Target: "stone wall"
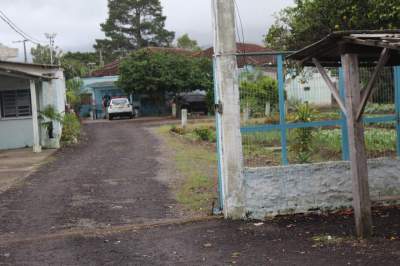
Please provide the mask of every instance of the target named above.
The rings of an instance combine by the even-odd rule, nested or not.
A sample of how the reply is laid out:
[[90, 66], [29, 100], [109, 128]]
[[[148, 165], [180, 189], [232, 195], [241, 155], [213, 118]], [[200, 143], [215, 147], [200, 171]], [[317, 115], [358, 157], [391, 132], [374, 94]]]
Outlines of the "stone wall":
[[[352, 202], [352, 188], [350, 168], [349, 162], [326, 162], [328, 163], [261, 168], [245, 168], [246, 210], [250, 218], [259, 219], [263, 219], [269, 216], [274, 216], [279, 214], [300, 213], [316, 210], [328, 210], [351, 206]], [[378, 199], [387, 196], [400, 195], [400, 160], [394, 159], [375, 159], [369, 161], [369, 178], [371, 198]]]

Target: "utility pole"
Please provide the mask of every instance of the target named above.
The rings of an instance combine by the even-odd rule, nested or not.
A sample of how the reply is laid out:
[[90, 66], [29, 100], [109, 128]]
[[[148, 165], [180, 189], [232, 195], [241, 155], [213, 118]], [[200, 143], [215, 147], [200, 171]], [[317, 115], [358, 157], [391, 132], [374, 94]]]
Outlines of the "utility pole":
[[212, 4], [214, 35], [214, 54], [216, 93], [216, 98], [218, 101], [216, 108], [218, 128], [219, 154], [221, 173], [221, 192], [224, 209], [225, 218], [240, 219], [245, 217], [244, 194], [243, 161], [243, 154], [242, 141], [240, 127], [240, 104], [238, 74], [236, 52], [237, 54], [235, 23], [235, 6], [233, 0], [212, 0]]
[[55, 33], [45, 33], [45, 36], [48, 40], [49, 38], [50, 48], [50, 63], [52, 66], [54, 62], [53, 59], [53, 54], [55, 38], [58, 35]]
[[23, 43], [24, 53], [24, 62], [26, 63], [28, 62], [27, 57], [27, 55], [26, 42], [30, 42], [29, 41], [28, 39], [23, 39], [25, 40], [18, 41], [14, 41], [14, 43]]

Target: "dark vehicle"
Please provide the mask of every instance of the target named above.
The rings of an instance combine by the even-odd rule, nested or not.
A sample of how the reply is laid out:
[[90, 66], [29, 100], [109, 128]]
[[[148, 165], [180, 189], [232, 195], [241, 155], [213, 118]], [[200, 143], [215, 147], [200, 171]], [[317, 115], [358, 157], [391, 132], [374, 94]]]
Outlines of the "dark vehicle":
[[201, 114], [205, 115], [208, 113], [208, 109], [206, 95], [204, 92], [200, 91], [196, 91], [194, 92], [186, 93], [182, 93], [177, 96], [176, 99], [177, 108], [178, 110], [187, 109], [189, 114]]

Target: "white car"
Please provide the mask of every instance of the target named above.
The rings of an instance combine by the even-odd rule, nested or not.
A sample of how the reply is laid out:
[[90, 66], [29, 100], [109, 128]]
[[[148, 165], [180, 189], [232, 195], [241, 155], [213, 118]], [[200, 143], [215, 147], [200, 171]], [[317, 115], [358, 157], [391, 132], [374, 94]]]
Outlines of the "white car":
[[132, 106], [127, 98], [112, 98], [110, 102], [108, 108], [107, 106], [107, 111], [108, 119], [111, 120], [115, 117], [119, 117], [126, 116], [132, 119], [134, 116], [134, 112]]

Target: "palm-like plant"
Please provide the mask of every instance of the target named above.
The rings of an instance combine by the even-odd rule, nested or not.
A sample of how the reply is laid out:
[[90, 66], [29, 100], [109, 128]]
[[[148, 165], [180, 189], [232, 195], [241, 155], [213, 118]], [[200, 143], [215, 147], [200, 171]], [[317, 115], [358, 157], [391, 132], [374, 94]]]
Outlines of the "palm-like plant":
[[46, 128], [49, 138], [54, 138], [53, 131], [54, 125], [53, 127], [53, 122], [58, 122], [62, 123], [63, 119], [63, 116], [56, 110], [54, 106], [50, 105], [47, 105], [43, 110], [39, 111], [39, 118], [42, 122], [42, 125]]
[[[306, 163], [310, 162], [312, 153], [312, 142], [313, 138], [312, 133], [313, 128], [299, 128], [294, 130], [294, 142], [291, 148], [295, 153], [297, 160], [301, 163]], [[295, 122], [311, 122], [313, 119], [316, 111], [307, 103], [304, 103], [296, 105], [295, 110], [296, 110], [295, 115]]]

